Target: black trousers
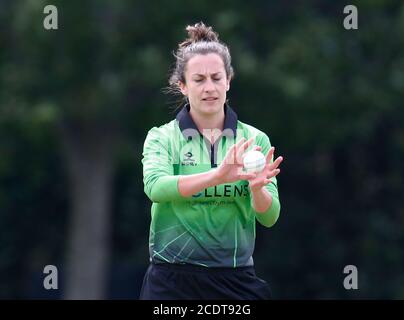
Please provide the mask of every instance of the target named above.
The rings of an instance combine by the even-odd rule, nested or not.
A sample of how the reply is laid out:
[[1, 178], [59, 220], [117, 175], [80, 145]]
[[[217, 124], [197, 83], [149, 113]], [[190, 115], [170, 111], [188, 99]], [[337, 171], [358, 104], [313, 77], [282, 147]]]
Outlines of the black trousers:
[[272, 295], [269, 285], [263, 280], [257, 277], [253, 266], [233, 268], [210, 268], [197, 266], [188, 264], [184, 265], [167, 263], [161, 264], [155, 264], [150, 264], [144, 277], [143, 283], [140, 295], [140, 300], [266, 300], [271, 299]]

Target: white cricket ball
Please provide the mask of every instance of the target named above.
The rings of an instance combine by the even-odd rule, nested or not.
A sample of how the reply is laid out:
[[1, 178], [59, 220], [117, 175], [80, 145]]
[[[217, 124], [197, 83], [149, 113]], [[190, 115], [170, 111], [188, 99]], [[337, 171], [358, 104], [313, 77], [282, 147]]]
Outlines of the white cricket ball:
[[266, 159], [263, 153], [259, 152], [261, 151], [251, 150], [253, 151], [248, 151], [245, 155], [243, 162], [244, 167], [247, 172], [250, 173], [260, 173], [264, 168], [266, 164]]

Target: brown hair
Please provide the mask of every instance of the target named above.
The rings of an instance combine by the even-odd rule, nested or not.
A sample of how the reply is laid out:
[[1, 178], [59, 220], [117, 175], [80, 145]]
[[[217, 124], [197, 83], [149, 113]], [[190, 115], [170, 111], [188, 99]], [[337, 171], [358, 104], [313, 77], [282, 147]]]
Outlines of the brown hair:
[[234, 78], [234, 72], [231, 63], [231, 57], [227, 45], [221, 42], [217, 33], [213, 31], [212, 27], [206, 26], [202, 21], [192, 26], [189, 25], [185, 28], [188, 33], [188, 38], [179, 44], [177, 50], [174, 54], [176, 61], [175, 66], [172, 71], [169, 80], [169, 86], [167, 92], [177, 94], [181, 94], [179, 86], [179, 82], [185, 83], [185, 75], [184, 75], [187, 62], [194, 56], [200, 54], [205, 55], [211, 53], [216, 53], [222, 58], [228, 80]]

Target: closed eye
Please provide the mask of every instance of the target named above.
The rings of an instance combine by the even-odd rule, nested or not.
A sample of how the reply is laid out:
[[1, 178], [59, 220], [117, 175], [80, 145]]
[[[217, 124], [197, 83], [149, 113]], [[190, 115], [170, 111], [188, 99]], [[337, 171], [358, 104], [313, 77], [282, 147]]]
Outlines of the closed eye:
[[[198, 83], [203, 81], [205, 79], [195, 79], [194, 81]], [[222, 79], [220, 78], [214, 78], [213, 81], [219, 81]]]

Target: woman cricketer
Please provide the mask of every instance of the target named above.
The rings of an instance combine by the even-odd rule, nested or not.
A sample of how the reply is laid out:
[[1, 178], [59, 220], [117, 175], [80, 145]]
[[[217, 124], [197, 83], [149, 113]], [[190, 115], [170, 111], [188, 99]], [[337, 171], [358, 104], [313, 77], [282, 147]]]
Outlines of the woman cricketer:
[[[236, 113], [229, 105], [226, 99], [233, 73], [229, 48], [218, 39], [218, 34], [202, 23], [187, 27], [188, 38], [180, 44], [175, 56], [176, 64], [169, 81], [170, 87], [183, 95], [185, 102], [175, 119], [161, 126], [150, 129], [145, 140], [142, 159], [144, 190], [152, 202], [149, 242], [150, 264], [144, 277], [140, 298], [149, 300], [220, 299], [250, 300], [271, 298], [271, 291], [267, 283], [256, 276], [253, 259], [255, 241], [256, 221], [267, 227], [273, 226], [279, 217], [280, 207], [276, 178], [282, 156], [273, 161], [274, 149], [265, 133], [239, 120]], [[245, 153], [251, 149], [261, 151], [266, 157], [266, 164], [263, 172], [253, 173], [242, 168]]]

